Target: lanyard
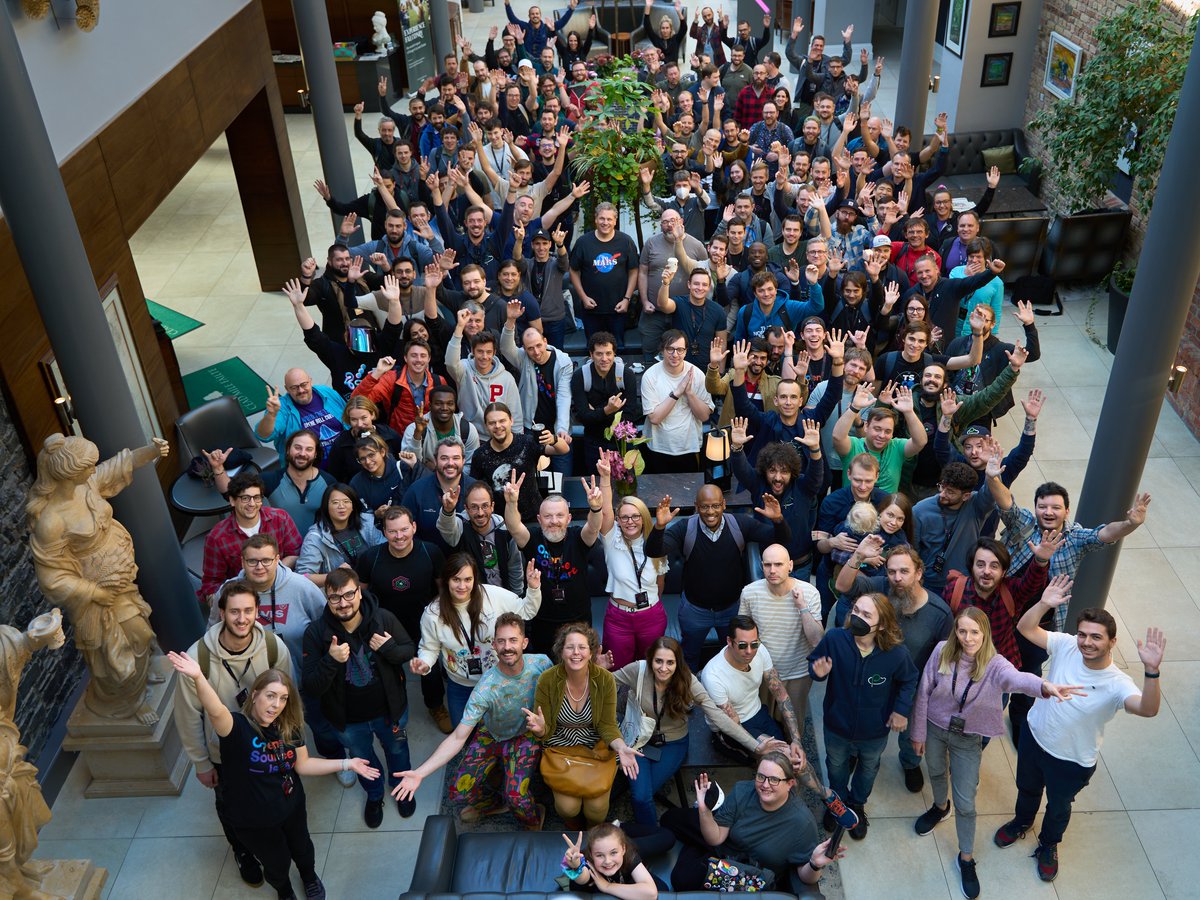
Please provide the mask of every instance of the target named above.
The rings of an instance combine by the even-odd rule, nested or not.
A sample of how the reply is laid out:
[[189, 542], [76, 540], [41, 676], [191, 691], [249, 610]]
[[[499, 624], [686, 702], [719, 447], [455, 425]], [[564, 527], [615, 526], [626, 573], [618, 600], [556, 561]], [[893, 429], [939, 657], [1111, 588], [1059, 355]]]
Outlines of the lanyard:
[[276, 590], [277, 576], [271, 587], [271, 609], [270, 626], [273, 633], [276, 632]]
[[[958, 711], [961, 714], [965, 706], [968, 694], [974, 683], [969, 677], [967, 684], [959, 701]], [[958, 668], [956, 663], [952, 676], [951, 694], [953, 698], [956, 692]]]
[[634, 567], [639, 592], [642, 585], [641, 575], [647, 563], [647, 557], [643, 552], [643, 558], [639, 567], [632, 546], [627, 543], [626, 546], [631, 558], [631, 562]]
[[239, 689], [243, 687], [242, 680], [247, 673], [251, 665], [251, 660], [247, 659], [240, 676], [236, 675], [226, 659], [221, 658], [222, 665], [232, 679], [234, 679]]

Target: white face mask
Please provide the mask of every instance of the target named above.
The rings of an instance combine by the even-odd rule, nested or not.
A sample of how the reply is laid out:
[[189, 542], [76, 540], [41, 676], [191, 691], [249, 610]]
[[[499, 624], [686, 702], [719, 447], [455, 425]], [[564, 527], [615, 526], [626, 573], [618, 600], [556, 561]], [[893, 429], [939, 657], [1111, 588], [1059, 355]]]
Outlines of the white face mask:
[[675, 189], [675, 195], [680, 202], [686, 201], [690, 195], [690, 189], [686, 187], [680, 187]]

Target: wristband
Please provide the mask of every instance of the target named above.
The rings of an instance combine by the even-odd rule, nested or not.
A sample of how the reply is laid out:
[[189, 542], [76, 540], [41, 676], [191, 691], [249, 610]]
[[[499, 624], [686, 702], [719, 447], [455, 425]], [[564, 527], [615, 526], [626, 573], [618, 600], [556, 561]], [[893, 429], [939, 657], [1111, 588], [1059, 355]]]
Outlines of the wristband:
[[212, 470], [212, 475], [217, 476], [225, 474], [225, 470], [223, 467], [220, 471]]
[[349, 759], [344, 757], [342, 761], [341, 771], [344, 772], [348, 770], [349, 766]]
[[1156, 672], [1152, 673], [1148, 671], [1144, 671], [1144, 677], [1147, 678], [1156, 679], [1160, 678], [1161, 672]]
[[573, 881], [577, 880], [583, 872], [584, 866], [582, 859], [576, 867], [572, 868], [568, 866], [567, 858], [564, 854], [561, 864], [563, 874]]

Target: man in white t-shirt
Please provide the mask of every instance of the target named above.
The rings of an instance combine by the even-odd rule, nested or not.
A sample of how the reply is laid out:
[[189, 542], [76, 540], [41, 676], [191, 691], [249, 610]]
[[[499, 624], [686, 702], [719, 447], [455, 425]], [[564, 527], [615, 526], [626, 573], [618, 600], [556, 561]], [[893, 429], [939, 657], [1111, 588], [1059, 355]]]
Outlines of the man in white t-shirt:
[[1027, 640], [1049, 652], [1047, 681], [1078, 687], [1078, 694], [1066, 703], [1037, 699], [1028, 716], [1019, 746], [1016, 780], [1018, 791], [1014, 818], [999, 829], [993, 839], [999, 847], [1008, 847], [1024, 836], [1031, 827], [1045, 791], [1046, 806], [1036, 852], [1038, 876], [1044, 881], [1053, 881], [1058, 872], [1057, 846], [1068, 826], [1073, 799], [1088, 784], [1094, 772], [1105, 725], [1121, 710], [1147, 718], [1156, 716], [1160, 706], [1159, 676], [1166, 643], [1161, 629], [1149, 628], [1144, 642], [1137, 641], [1138, 654], [1145, 668], [1142, 690], [1112, 662], [1112, 653], [1118, 639], [1115, 619], [1103, 609], [1092, 608], [1081, 611], [1074, 635], [1046, 631], [1038, 625], [1048, 611], [1069, 603], [1072, 580], [1060, 574], [1051, 580], [1040, 600], [1022, 616], [1017, 629]]
[[705, 386], [705, 373], [685, 360], [689, 350], [688, 339], [682, 331], [672, 329], [663, 334], [662, 361], [651, 366], [641, 380], [641, 397], [647, 423], [648, 442], [647, 469], [653, 472], [695, 472], [700, 468], [698, 456], [701, 447], [703, 423], [714, 413], [715, 405]]
[[789, 697], [799, 725], [803, 727], [811, 685], [807, 657], [820, 641], [824, 633], [821, 623], [821, 600], [819, 592], [811, 584], [791, 576], [792, 561], [789, 550], [781, 544], [772, 544], [761, 553], [764, 578], [745, 586], [742, 591], [738, 613], [751, 617], [760, 624], [763, 648], [770, 651], [770, 657]]

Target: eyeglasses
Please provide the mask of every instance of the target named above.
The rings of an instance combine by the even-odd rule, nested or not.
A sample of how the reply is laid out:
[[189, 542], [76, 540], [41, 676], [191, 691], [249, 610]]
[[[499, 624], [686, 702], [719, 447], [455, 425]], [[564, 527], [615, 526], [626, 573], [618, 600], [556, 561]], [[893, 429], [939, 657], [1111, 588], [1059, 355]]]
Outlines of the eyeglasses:
[[744, 641], [735, 642], [734, 645], [738, 650], [743, 651], [749, 648], [750, 649], [758, 650], [762, 643], [758, 640], [748, 642]]
[[251, 559], [243, 558], [243, 563], [246, 568], [253, 568], [255, 569], [268, 567], [276, 561], [279, 557], [269, 557], [271, 558], [259, 559]]
[[311, 387], [312, 381], [306, 381], [292, 385], [285, 385], [285, 389], [289, 392], [305, 390]]
[[777, 786], [787, 779], [784, 778], [766, 775], [761, 773], [755, 773], [755, 781], [760, 784], [767, 784], [773, 787]]
[[664, 354], [669, 355], [681, 355], [686, 353], [686, 346], [681, 347], [670, 347], [664, 348]]
[[328, 594], [327, 598], [330, 603], [337, 605], [351, 604], [358, 595], [358, 587], [346, 592], [338, 594]]
[[621, 515], [617, 517], [619, 522], [626, 523], [630, 523], [637, 522], [641, 520], [640, 514], [631, 514], [629, 515]]
[[723, 510], [723, 505], [719, 504], [703, 504], [696, 507], [698, 512], [718, 512]]
[[263, 497], [261, 494], [253, 495], [243, 495], [236, 496], [234, 499], [238, 502], [254, 504], [261, 504], [263, 501]]

